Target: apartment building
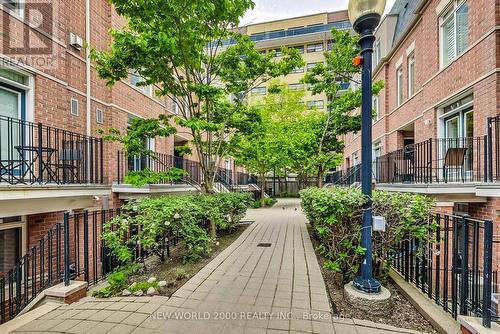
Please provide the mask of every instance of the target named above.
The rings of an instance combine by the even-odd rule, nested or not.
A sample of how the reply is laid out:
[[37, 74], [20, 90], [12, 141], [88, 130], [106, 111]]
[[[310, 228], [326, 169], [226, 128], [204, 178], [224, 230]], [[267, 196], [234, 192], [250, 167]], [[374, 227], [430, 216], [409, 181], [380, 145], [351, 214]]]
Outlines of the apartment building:
[[[137, 170], [152, 166], [148, 159], [124, 157], [118, 144], [103, 141], [97, 134], [98, 129], [114, 128], [125, 131], [133, 118], [153, 118], [163, 114], [172, 115], [176, 113], [176, 104], [169, 99], [156, 97], [152, 87], [136, 86], [142, 79], [134, 73], [111, 88], [99, 79], [85, 45], [99, 49], [108, 49], [111, 39], [108, 30], [124, 25], [124, 19], [116, 14], [107, 0], [15, 1], [3, 1], [0, 7], [0, 25], [3, 33], [0, 37], [0, 275], [13, 268], [15, 262], [30, 251], [56, 223], [62, 222], [63, 211], [114, 207], [123, 200], [158, 193], [193, 190], [191, 185], [156, 185], [139, 189], [117, 184], [129, 170]], [[159, 153], [162, 166], [176, 166], [193, 172], [196, 167], [197, 157], [181, 158], [175, 148], [190, 139], [183, 134], [149, 141], [148, 147]], [[233, 161], [227, 160], [223, 168], [234, 170]]]
[[[270, 52], [274, 52], [276, 57], [280, 57], [282, 48], [284, 47], [297, 49], [304, 59], [305, 66], [296, 69], [288, 75], [279, 79], [283, 83], [287, 85], [289, 89], [296, 90], [306, 90], [306, 95], [303, 102], [310, 108], [322, 109], [326, 110], [328, 101], [325, 95], [312, 95], [301, 81], [305, 73], [317, 64], [325, 61], [324, 52], [330, 49], [331, 45], [331, 33], [332, 27], [341, 30], [352, 30], [352, 26], [349, 21], [347, 11], [339, 11], [337, 12], [330, 12], [292, 18], [255, 24], [244, 26], [239, 28], [240, 33], [248, 34], [251, 40], [255, 42], [256, 47], [264, 53]], [[250, 100], [256, 101], [267, 94], [267, 88], [270, 83], [266, 83], [261, 86], [253, 89], [250, 95]], [[349, 88], [349, 83], [345, 83], [345, 89]]]

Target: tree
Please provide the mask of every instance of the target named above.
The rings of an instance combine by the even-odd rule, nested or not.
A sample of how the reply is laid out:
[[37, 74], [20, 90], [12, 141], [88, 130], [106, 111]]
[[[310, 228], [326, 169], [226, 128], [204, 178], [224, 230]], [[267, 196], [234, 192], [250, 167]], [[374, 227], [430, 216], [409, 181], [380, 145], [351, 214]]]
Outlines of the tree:
[[[303, 81], [311, 86], [312, 94], [324, 94], [328, 97], [327, 112], [321, 121], [321, 131], [317, 133], [317, 144], [314, 149], [315, 154], [311, 156], [306, 165], [316, 173], [319, 188], [321, 187], [325, 173], [331, 168], [338, 164], [338, 154], [342, 153], [344, 146], [341, 136], [350, 132], [358, 132], [361, 128], [361, 115], [354, 113], [361, 105], [361, 88], [349, 88], [345, 93], [343, 90], [345, 83], [356, 82], [361, 69], [353, 64], [353, 58], [359, 54], [359, 37], [346, 31], [340, 31], [332, 29], [332, 47], [330, 51], [325, 53], [326, 63], [317, 65], [305, 75]], [[376, 96], [384, 85], [382, 81], [378, 81], [373, 84], [373, 92]]]
[[306, 108], [302, 100], [306, 92], [288, 90], [285, 85], [279, 84], [279, 82], [272, 82], [268, 90], [268, 95], [262, 99], [254, 102], [254, 107], [259, 116], [259, 121], [253, 123], [251, 127], [244, 132], [238, 134], [232, 138], [232, 148], [231, 153], [235, 158], [236, 162], [258, 176], [262, 184], [261, 199], [265, 196], [267, 174], [276, 169], [279, 170], [290, 166], [292, 157], [296, 155], [292, 151], [300, 148], [298, 144], [304, 141], [302, 137], [308, 135], [304, 133], [297, 133], [298, 125], [305, 115]]
[[246, 131], [256, 119], [255, 110], [247, 106], [246, 99], [249, 92], [272, 78], [287, 74], [304, 63], [297, 50], [285, 48], [279, 62], [274, 57], [275, 53], [263, 54], [258, 51], [248, 37], [240, 34], [234, 29], [239, 23], [239, 18], [255, 4], [250, 0], [110, 0], [118, 13], [127, 19], [127, 24], [124, 28], [111, 31], [113, 41], [109, 51], [91, 51], [98, 73], [110, 85], [128, 76], [131, 70], [144, 78], [140, 85], [153, 85], [157, 96], [168, 96], [176, 101], [181, 116], [174, 118], [178, 124], [188, 129], [192, 137], [191, 144], [199, 160], [204, 179], [202, 190], [207, 193], [213, 192], [213, 185], [218, 166], [229, 151], [229, 138], [237, 133]]

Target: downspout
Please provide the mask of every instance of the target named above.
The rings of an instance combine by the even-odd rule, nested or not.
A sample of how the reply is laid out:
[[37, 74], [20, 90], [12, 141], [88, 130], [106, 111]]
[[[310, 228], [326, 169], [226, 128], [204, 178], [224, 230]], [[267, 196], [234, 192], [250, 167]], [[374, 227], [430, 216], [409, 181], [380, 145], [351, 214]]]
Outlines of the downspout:
[[[86, 37], [85, 35], [86, 45], [85, 49], [86, 69], [86, 135], [90, 137], [92, 132], [91, 123], [91, 72], [90, 49], [91, 38], [90, 27], [90, 0], [86, 0], [85, 5], [85, 29]], [[90, 141], [87, 147], [87, 179], [90, 183], [90, 177], [92, 167], [90, 163], [91, 159]]]

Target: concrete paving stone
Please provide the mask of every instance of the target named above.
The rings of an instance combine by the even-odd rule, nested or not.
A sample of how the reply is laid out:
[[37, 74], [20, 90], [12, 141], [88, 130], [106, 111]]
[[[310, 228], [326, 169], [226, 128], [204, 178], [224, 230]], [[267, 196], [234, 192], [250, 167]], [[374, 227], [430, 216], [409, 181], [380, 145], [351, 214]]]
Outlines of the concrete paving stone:
[[138, 326], [148, 318], [150, 317], [149, 315], [142, 313], [131, 313], [130, 315], [122, 320], [121, 323], [129, 325]]
[[65, 320], [51, 329], [51, 331], [60, 332], [68, 332], [71, 328], [75, 326], [79, 323], [83, 321], [81, 320], [77, 320], [67, 319], [69, 320]]
[[97, 310], [90, 309], [86, 310], [83, 310], [76, 314], [71, 317], [74, 319], [78, 319], [85, 320], [91, 318], [93, 318], [91, 317], [99, 311]]
[[46, 320], [55, 319], [60, 316], [67, 312], [66, 310], [58, 308], [39, 317], [36, 319]]
[[[312, 321], [312, 325], [313, 333], [318, 334], [333, 334], [334, 332], [334, 327], [332, 323], [330, 322], [324, 322]], [[343, 333], [338, 333], [341, 334]]]
[[312, 333], [312, 323], [310, 320], [296, 319], [291, 319], [290, 322], [290, 330], [299, 331], [308, 333]]
[[117, 325], [116, 323], [98, 322], [93, 328], [92, 326], [90, 333], [93, 334], [104, 334], [108, 332]]
[[17, 330], [20, 331], [26, 332], [29, 331], [46, 331], [55, 327], [65, 320], [55, 319], [51, 319], [49, 320], [35, 320], [22, 326]]
[[67, 329], [67, 333], [76, 334], [82, 334], [91, 332], [91, 331], [95, 326], [99, 324], [99, 322], [86, 320], [84, 320], [79, 323], [73, 327], [68, 330]]
[[126, 302], [123, 302], [119, 301], [121, 302], [115, 302], [105, 308], [107, 310], [120, 310], [124, 307], [130, 303]]
[[121, 309], [123, 311], [132, 311], [130, 312], [136, 311], [141, 307], [144, 305], [141, 303], [137, 303], [131, 302], [126, 305], [126, 306]]
[[170, 306], [180, 306], [184, 303], [186, 299], [182, 298], [175, 297], [171, 297], [167, 303]]
[[348, 334], [372, 334], [368, 331], [364, 332], [358, 332], [355, 326], [339, 323], [333, 323], [335, 333]]
[[99, 321], [103, 321], [115, 313], [115, 311], [111, 310], [98, 310], [98, 312], [94, 314], [90, 320]]
[[151, 314], [151, 313], [156, 311], [157, 309], [161, 307], [161, 304], [158, 304], [146, 303], [134, 312], [143, 313]]
[[131, 312], [119, 311], [114, 311], [110, 316], [105, 319], [107, 321], [105, 322], [120, 323], [131, 314], [132, 314]]
[[136, 326], [132, 326], [123, 324], [119, 324], [115, 326], [106, 334], [126, 334], [130, 333], [137, 328]]
[[[245, 327], [243, 333], [246, 334], [265, 334], [267, 330], [264, 328], [263, 328]], [[241, 331], [240, 332], [241, 334]]]
[[284, 331], [286, 330], [281, 330], [267, 329], [266, 334], [288, 334], [289, 332], [288, 330]]
[[268, 324], [268, 329], [283, 330], [284, 330], [288, 331], [290, 328], [290, 320], [284, 319], [271, 319]]

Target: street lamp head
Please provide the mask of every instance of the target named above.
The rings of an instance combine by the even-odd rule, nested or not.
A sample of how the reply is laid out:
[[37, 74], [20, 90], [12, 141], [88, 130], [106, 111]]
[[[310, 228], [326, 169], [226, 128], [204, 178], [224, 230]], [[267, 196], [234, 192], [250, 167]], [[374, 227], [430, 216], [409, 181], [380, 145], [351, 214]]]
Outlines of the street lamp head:
[[352, 24], [355, 31], [360, 33], [366, 30], [374, 30], [378, 25], [380, 21], [382, 15], [385, 9], [386, 0], [349, 0], [349, 4], [348, 8], [349, 18]]

